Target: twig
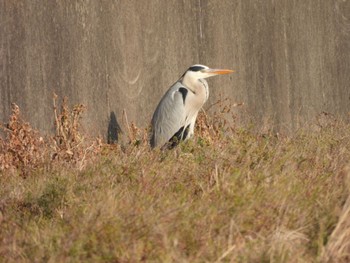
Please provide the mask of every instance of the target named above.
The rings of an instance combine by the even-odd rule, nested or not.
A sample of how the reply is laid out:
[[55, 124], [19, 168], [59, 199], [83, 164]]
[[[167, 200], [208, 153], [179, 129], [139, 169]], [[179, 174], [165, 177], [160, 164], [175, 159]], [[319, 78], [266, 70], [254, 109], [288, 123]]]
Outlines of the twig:
[[56, 93], [53, 93], [53, 98], [54, 114], [56, 126], [56, 135], [59, 136], [59, 123], [57, 114], [57, 110], [56, 101], [57, 97], [58, 97]]
[[222, 260], [227, 256], [235, 249], [236, 245], [233, 245], [225, 251], [220, 257], [221, 258], [218, 258], [215, 262], [215, 263], [217, 262], [221, 262], [221, 260]]
[[130, 141], [132, 141], [133, 138], [131, 136], [131, 131], [128, 120], [127, 116], [126, 111], [127, 110], [123, 109], [123, 114], [126, 126], [127, 126], [128, 132], [128, 136]]
[[95, 146], [94, 143], [92, 144], [84, 150], [84, 154], [80, 162], [79, 168], [80, 172], [84, 166], [84, 164], [87, 152], [89, 151]]

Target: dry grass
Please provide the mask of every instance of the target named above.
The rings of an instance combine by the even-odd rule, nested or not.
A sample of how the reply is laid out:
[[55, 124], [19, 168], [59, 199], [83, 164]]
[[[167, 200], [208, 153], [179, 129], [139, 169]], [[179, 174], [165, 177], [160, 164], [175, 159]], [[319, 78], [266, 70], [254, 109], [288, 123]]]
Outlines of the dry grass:
[[[71, 133], [79, 133], [78, 122], [74, 122], [74, 111], [67, 109], [55, 114], [58, 129], [54, 138], [41, 139], [36, 132], [32, 133], [34, 146], [43, 140], [43, 150], [34, 151], [25, 157], [28, 162], [16, 157], [8, 157], [8, 149], [12, 149], [11, 136], [1, 141], [0, 208], [0, 258], [7, 262], [199, 262], [312, 262], [346, 260], [349, 254], [349, 246], [345, 245], [350, 233], [348, 205], [342, 208], [348, 196], [348, 173], [346, 169], [350, 159], [350, 126], [339, 121], [332, 121], [320, 126], [318, 131], [299, 131], [293, 136], [277, 136], [272, 133], [262, 133], [234, 124], [229, 107], [214, 107], [208, 115], [201, 112], [196, 138], [170, 151], [150, 150], [145, 140], [145, 132], [130, 124], [129, 143], [123, 147], [102, 145]], [[21, 147], [32, 147], [17, 134], [21, 146], [15, 156], [22, 156]], [[28, 165], [24, 179], [21, 175], [23, 167]], [[28, 130], [29, 125], [21, 122]]]
[[[350, 195], [347, 199], [342, 211], [339, 217], [336, 227], [330, 237], [327, 245], [325, 248], [322, 258], [324, 262], [332, 262], [345, 263], [350, 261]], [[346, 186], [349, 191], [350, 187], [350, 165], [347, 165], [342, 171], [345, 181]]]

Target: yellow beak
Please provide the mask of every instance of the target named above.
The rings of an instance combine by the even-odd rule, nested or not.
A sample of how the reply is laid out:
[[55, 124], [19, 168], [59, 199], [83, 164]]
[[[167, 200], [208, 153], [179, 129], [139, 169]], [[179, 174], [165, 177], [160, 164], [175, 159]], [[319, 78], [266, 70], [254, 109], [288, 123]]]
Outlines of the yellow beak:
[[233, 70], [225, 69], [206, 69], [202, 71], [204, 71], [204, 72], [213, 74], [217, 75], [233, 73], [234, 72]]

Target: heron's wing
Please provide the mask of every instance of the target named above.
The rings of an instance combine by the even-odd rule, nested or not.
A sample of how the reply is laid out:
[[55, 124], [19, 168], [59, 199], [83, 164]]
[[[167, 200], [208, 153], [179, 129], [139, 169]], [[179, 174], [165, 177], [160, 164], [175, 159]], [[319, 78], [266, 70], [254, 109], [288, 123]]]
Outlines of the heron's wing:
[[152, 131], [151, 146], [154, 147], [158, 146], [162, 146], [166, 143], [180, 130], [184, 130], [186, 123], [186, 118], [185, 101], [188, 91], [180, 82], [177, 82], [168, 90], [161, 100], [157, 107], [152, 119]]

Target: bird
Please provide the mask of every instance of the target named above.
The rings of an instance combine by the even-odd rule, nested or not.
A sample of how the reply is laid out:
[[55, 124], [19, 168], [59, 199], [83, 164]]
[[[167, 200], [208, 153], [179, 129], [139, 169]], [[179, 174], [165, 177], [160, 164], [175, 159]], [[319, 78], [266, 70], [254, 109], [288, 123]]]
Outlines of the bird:
[[209, 87], [206, 78], [218, 75], [227, 74], [234, 72], [233, 70], [225, 69], [214, 69], [200, 64], [196, 64], [189, 67], [181, 77], [169, 88], [160, 101], [153, 115], [151, 122], [151, 135], [150, 142], [151, 148], [161, 147], [163, 149], [171, 149], [178, 145], [182, 141], [187, 140], [193, 136], [196, 119], [199, 111], [208, 99], [209, 95]]

